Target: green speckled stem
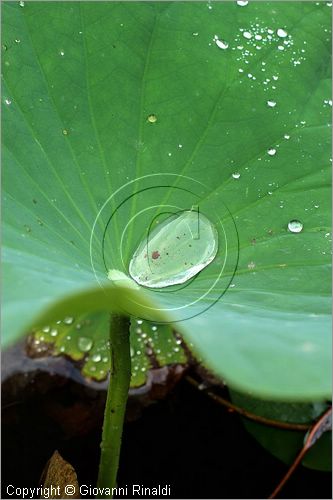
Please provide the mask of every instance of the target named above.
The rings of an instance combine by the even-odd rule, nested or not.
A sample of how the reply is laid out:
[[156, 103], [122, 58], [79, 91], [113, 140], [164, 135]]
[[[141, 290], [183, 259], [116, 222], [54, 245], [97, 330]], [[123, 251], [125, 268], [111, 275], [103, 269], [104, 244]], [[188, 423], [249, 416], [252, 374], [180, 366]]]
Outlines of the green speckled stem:
[[101, 454], [97, 487], [111, 490], [111, 494], [101, 494], [98, 498], [112, 498], [112, 488], [116, 487], [117, 474], [118, 468], [124, 417], [125, 413], [131, 374], [130, 344], [129, 339], [129, 319], [120, 315], [112, 314], [110, 320], [110, 335], [111, 367], [110, 380], [108, 388], [103, 427], [101, 447]]

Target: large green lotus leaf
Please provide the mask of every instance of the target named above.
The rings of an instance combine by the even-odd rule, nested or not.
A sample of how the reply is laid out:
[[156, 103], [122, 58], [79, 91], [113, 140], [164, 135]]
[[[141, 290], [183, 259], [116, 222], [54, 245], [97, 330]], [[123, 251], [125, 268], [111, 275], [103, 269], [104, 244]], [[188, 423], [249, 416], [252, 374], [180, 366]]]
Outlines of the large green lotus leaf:
[[[330, 49], [331, 7], [324, 2], [251, 2], [242, 7], [235, 2], [155, 2], [10, 2], [3, 4], [3, 253], [4, 291], [3, 328], [5, 345], [33, 326], [96, 310], [121, 310], [138, 317], [172, 322], [206, 364], [234, 387], [271, 400], [319, 400], [330, 396], [330, 166]], [[126, 278], [130, 259], [150, 230], [171, 214], [193, 209], [209, 218], [218, 230], [219, 250], [215, 260], [188, 283], [149, 291]], [[298, 233], [287, 230], [289, 221], [299, 220], [304, 228]], [[169, 248], [177, 248], [177, 233], [164, 235]]]

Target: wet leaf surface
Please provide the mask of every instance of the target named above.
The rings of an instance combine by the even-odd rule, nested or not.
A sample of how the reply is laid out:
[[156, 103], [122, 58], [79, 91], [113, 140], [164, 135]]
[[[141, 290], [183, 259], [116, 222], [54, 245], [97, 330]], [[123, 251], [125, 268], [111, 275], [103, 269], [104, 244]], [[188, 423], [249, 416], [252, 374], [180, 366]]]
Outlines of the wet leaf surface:
[[[82, 375], [97, 381], [102, 381], [106, 379], [110, 368], [109, 327], [109, 315], [105, 313], [83, 315], [77, 318], [67, 317], [32, 333], [29, 338], [27, 346], [28, 355], [32, 357], [57, 356], [62, 355], [78, 362]], [[170, 325], [159, 325], [138, 319], [132, 318], [130, 328], [130, 336], [132, 369], [131, 388], [143, 386], [147, 383], [150, 370], [173, 365], [182, 365], [185, 369], [190, 357], [189, 353], [180, 336], [176, 334]]]
[[[269, 399], [309, 401], [326, 399], [331, 393], [331, 313], [329, 272], [331, 245], [330, 163], [331, 149], [331, 7], [329, 2], [249, 2], [245, 7], [235, 2], [127, 2], [24, 2], [6, 2], [3, 7], [3, 147], [4, 231], [3, 266], [5, 286], [3, 316], [4, 343], [8, 344], [36, 325], [43, 326], [66, 316], [113, 310], [156, 321], [178, 321], [179, 331], [203, 359], [206, 365], [235, 388]], [[129, 262], [151, 223], [166, 212], [187, 211], [195, 204], [219, 231], [219, 250], [214, 260], [181, 290], [149, 290], [128, 279], [115, 286], [106, 278], [110, 269], [128, 275]]]

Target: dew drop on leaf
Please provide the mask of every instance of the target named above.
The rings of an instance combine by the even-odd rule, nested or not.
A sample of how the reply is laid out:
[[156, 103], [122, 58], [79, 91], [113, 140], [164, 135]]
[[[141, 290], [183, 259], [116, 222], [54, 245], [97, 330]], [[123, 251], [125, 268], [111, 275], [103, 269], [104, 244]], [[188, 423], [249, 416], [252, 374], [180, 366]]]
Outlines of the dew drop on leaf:
[[267, 102], [268, 107], [272, 107], [271, 108], [275, 107], [277, 103], [275, 102], [277, 101], [269, 100]]
[[74, 321], [74, 318], [72, 317], [66, 317], [63, 321], [63, 323], [67, 325], [71, 325]]
[[100, 362], [102, 358], [100, 354], [97, 353], [92, 356], [92, 361], [95, 362]]
[[236, 172], [232, 174], [232, 177], [235, 179], [239, 179], [240, 177], [240, 173]]
[[218, 47], [224, 50], [228, 48], [229, 46], [228, 42], [224, 41], [225, 40], [220, 40], [216, 34], [214, 37], [214, 41], [217, 46]]
[[293, 219], [295, 220], [291, 220], [288, 224], [288, 230], [293, 233], [300, 233], [303, 229], [303, 224], [299, 220]]
[[276, 150], [275, 148], [271, 148], [267, 151], [268, 155], [273, 156], [276, 154]]
[[81, 336], [78, 340], [78, 347], [80, 351], [84, 352], [88, 352], [93, 346], [93, 342], [91, 338]]
[[247, 1], [249, 0], [237, 0], [237, 5], [242, 7], [247, 6], [249, 2]]
[[244, 32], [243, 33], [243, 37], [247, 39], [251, 39], [252, 38], [252, 34], [250, 32], [246, 31]]
[[149, 116], [148, 114], [147, 121], [150, 123], [156, 123], [157, 121], [157, 116], [154, 114], [150, 114]]
[[[157, 227], [152, 230], [142, 241], [134, 253], [129, 265], [129, 274], [138, 284], [153, 288], [161, 288], [177, 284], [184, 283], [204, 269], [216, 256], [218, 248], [218, 234], [216, 228], [206, 216], [194, 210], [183, 211], [180, 215], [172, 215]], [[159, 254], [159, 258], [154, 258], [155, 252]]]
[[286, 31], [280, 28], [278, 30], [277, 28], [277, 33], [278, 37], [283, 38], [287, 37], [287, 35], [288, 35]]

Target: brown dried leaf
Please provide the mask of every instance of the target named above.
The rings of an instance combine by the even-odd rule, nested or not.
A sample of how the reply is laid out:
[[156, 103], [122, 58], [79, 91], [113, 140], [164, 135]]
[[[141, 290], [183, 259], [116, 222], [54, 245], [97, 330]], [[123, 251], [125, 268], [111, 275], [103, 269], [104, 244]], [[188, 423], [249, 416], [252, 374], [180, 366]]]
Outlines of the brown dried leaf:
[[79, 499], [80, 495], [79, 486], [76, 473], [72, 465], [63, 459], [57, 450], [56, 450], [46, 465], [41, 478], [41, 484], [43, 484], [43, 493], [39, 498], [58, 499], [65, 499], [69, 498], [74, 499]]

